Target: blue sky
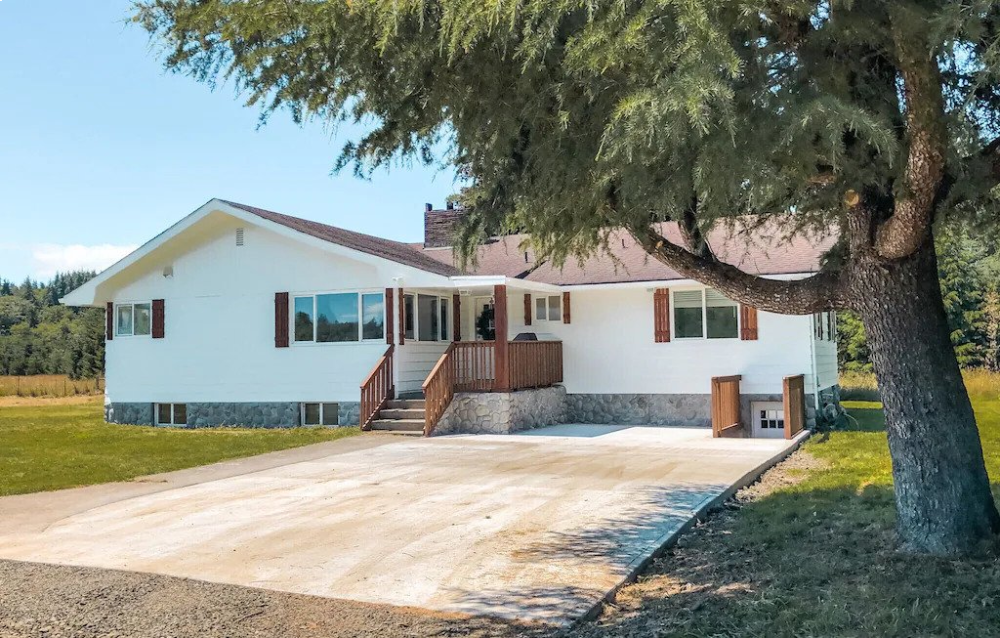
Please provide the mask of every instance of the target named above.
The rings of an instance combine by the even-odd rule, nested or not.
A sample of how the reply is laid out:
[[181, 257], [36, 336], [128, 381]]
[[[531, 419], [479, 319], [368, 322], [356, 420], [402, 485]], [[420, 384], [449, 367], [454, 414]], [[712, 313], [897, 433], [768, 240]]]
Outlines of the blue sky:
[[348, 171], [336, 176], [330, 174], [342, 142], [358, 132], [344, 127], [335, 139], [319, 122], [297, 127], [286, 114], [275, 114], [266, 126], [258, 128], [259, 110], [245, 107], [230, 85], [213, 90], [185, 76], [165, 72], [144, 31], [126, 23], [131, 0], [1, 0], [0, 5], [0, 278], [20, 281], [26, 276], [49, 278], [55, 271], [81, 267], [103, 268], [213, 197], [230, 199], [355, 230], [413, 242], [421, 239], [423, 202], [439, 205], [456, 189], [452, 173], [419, 167], [394, 169], [376, 174], [371, 181], [358, 180]]

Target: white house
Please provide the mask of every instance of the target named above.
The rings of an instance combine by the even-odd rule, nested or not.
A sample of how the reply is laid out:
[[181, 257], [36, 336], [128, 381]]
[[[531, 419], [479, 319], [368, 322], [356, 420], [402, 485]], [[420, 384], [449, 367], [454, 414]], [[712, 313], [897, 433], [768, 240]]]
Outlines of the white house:
[[[68, 305], [107, 307], [106, 418], [116, 423], [201, 426], [225, 425], [278, 426], [350, 424], [441, 432], [500, 430], [557, 422], [709, 426], [741, 425], [732, 431], [748, 437], [783, 434], [786, 378], [799, 376], [808, 420], [839, 395], [833, 315], [791, 316], [761, 312], [740, 305], [652, 260], [625, 234], [611, 240], [613, 257], [596, 257], [560, 268], [536, 261], [519, 236], [498, 237], [482, 247], [474, 270], [459, 271], [450, 246], [450, 227], [461, 210], [425, 210], [425, 243], [404, 244], [222, 200], [212, 200], [62, 300]], [[763, 236], [737, 243], [722, 229], [708, 238], [719, 257], [748, 271], [779, 279], [802, 278], [817, 270], [819, 259], [833, 240], [800, 237], [783, 244]], [[730, 393], [729, 413], [712, 402], [714, 377], [717, 395]], [[677, 239], [677, 229], [665, 223], [663, 232]]]

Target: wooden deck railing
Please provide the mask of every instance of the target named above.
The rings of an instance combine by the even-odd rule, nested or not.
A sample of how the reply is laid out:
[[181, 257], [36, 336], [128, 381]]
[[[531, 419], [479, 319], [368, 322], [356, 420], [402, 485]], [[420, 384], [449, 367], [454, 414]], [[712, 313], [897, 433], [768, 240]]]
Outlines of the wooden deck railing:
[[455, 390], [461, 392], [484, 392], [493, 391], [496, 386], [495, 343], [491, 341], [457, 342], [453, 344], [453, 363]]
[[[451, 344], [439, 360], [423, 384], [423, 391], [426, 402], [424, 434], [430, 436], [457, 392], [492, 392], [501, 387], [496, 378], [496, 343], [491, 341], [457, 342]], [[509, 363], [509, 381], [506, 387], [512, 390], [547, 387], [563, 381], [562, 343], [553, 341], [513, 342], [508, 343]]]
[[714, 438], [725, 437], [738, 437], [742, 435], [742, 427], [740, 413], [740, 387], [741, 375], [722, 377], [713, 377], [711, 383], [712, 430]]
[[804, 429], [805, 413], [805, 381], [802, 375], [784, 377], [783, 384], [784, 435], [786, 439], [791, 439]]
[[510, 361], [509, 367], [510, 379], [509, 386], [511, 390], [546, 387], [563, 381], [563, 356], [562, 341], [521, 341], [508, 344]]
[[425, 415], [424, 436], [430, 436], [440, 419], [451, 402], [455, 391], [455, 361], [456, 343], [452, 343], [446, 350], [428, 376], [422, 386], [425, 402]]
[[394, 345], [390, 345], [383, 356], [379, 360], [361, 386], [360, 426], [362, 430], [369, 430], [372, 422], [389, 399], [394, 398], [393, 361]]

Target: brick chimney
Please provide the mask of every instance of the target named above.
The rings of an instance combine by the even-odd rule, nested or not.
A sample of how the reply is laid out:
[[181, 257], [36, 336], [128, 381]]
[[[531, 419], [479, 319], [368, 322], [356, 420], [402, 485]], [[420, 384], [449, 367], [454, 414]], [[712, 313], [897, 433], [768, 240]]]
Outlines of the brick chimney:
[[444, 210], [434, 210], [431, 204], [425, 204], [425, 231], [424, 244], [425, 248], [452, 246], [454, 237], [454, 225], [462, 216], [465, 212], [460, 208], [456, 208], [450, 201]]

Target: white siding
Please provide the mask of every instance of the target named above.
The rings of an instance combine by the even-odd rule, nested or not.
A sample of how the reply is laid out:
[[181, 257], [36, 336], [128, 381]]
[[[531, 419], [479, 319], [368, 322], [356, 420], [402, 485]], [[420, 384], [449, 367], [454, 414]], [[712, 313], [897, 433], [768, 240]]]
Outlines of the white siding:
[[549, 333], [564, 341], [565, 385], [569, 393], [710, 393], [710, 377], [743, 374], [741, 391], [746, 394], [781, 394], [784, 375], [807, 374], [806, 387], [812, 388], [811, 317], [759, 313], [759, 339], [755, 341], [732, 339], [673, 340], [668, 343], [654, 343], [653, 291], [641, 287], [571, 292], [571, 324], [535, 320], [530, 328], [523, 325], [523, 293], [512, 293], [509, 297], [510, 336], [526, 330], [541, 334]]
[[419, 392], [429, 373], [448, 347], [451, 342], [419, 342], [407, 340], [404, 346], [396, 345], [397, 387], [397, 392]]
[[[360, 383], [387, 347], [385, 343], [292, 345], [288, 348], [274, 348], [274, 292], [286, 291], [291, 293], [357, 289], [384, 290], [387, 277], [371, 266], [330, 254], [259, 228], [246, 226], [244, 247], [236, 247], [234, 228], [245, 225], [230, 219], [199, 230], [196, 236], [150, 256], [115, 279], [115, 302], [165, 299], [166, 339], [156, 340], [146, 337], [116, 337], [107, 346], [107, 377], [108, 399], [115, 402], [163, 402], [358, 401]], [[165, 279], [162, 268], [173, 266], [173, 276]]]
[[814, 331], [813, 346], [816, 363], [817, 378], [818, 382], [817, 389], [821, 390], [832, 386], [839, 383], [839, 373], [836, 340], [830, 339], [816, 340]]

